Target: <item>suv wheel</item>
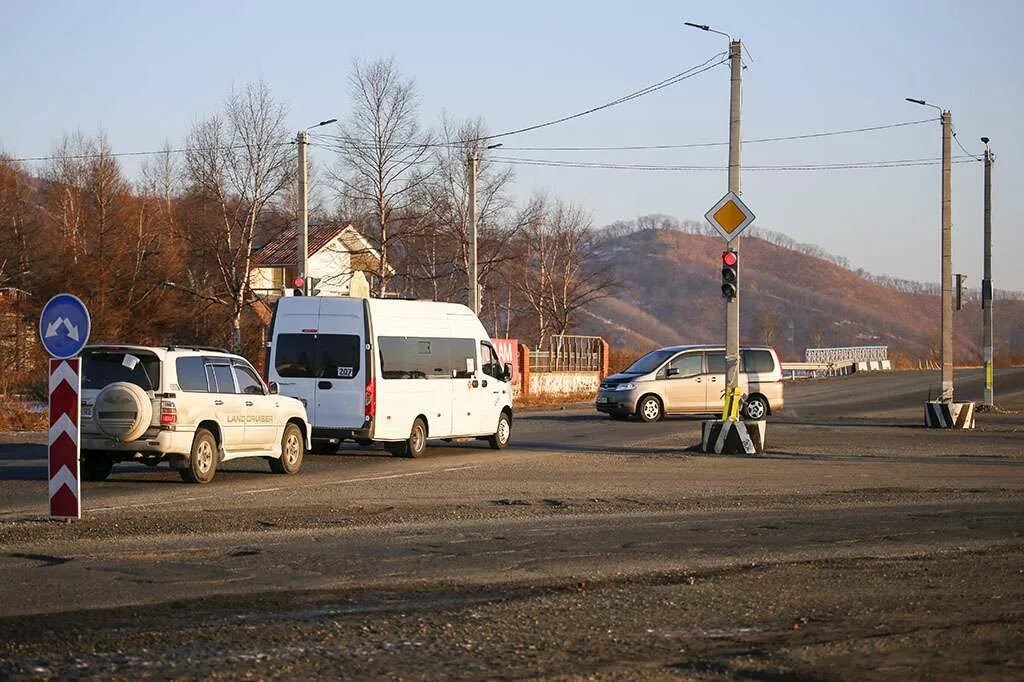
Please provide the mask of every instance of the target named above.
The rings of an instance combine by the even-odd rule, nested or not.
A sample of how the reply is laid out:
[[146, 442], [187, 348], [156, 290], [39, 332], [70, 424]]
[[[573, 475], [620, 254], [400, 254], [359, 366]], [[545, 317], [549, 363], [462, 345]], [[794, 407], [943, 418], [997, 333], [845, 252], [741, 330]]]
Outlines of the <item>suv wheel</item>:
[[274, 473], [291, 475], [298, 472], [302, 464], [304, 448], [303, 437], [299, 428], [293, 423], [288, 423], [284, 430], [281, 445], [281, 457], [270, 459], [270, 467]]
[[637, 415], [645, 422], [656, 422], [662, 419], [663, 415], [663, 410], [661, 402], [656, 396], [645, 396], [639, 403], [637, 409]]
[[188, 483], [199, 484], [209, 483], [215, 477], [218, 455], [218, 447], [214, 436], [207, 429], [201, 428], [196, 431], [189, 460], [185, 468], [178, 470], [182, 480]]
[[748, 419], [754, 421], [764, 420], [768, 412], [768, 406], [766, 401], [763, 397], [755, 395], [748, 399], [743, 410], [744, 416]]
[[507, 412], [502, 412], [499, 418], [495, 434], [489, 437], [488, 440], [490, 447], [495, 450], [500, 450], [506, 448], [509, 442], [511, 434], [511, 419]]
[[102, 481], [107, 479], [112, 470], [113, 462], [109, 455], [103, 452], [93, 451], [83, 452], [82, 469], [81, 473], [84, 481]]
[[422, 456], [425, 452], [427, 444], [427, 430], [426, 425], [422, 418], [417, 418], [414, 422], [408, 439], [404, 442], [391, 444], [389, 448], [390, 452], [394, 455], [415, 458]]

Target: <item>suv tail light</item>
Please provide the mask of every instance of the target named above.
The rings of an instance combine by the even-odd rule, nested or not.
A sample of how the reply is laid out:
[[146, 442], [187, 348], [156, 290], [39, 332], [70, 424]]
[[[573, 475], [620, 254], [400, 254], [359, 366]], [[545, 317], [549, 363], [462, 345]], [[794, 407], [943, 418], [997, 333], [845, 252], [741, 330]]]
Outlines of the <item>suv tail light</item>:
[[365, 395], [365, 406], [364, 413], [367, 418], [375, 416], [376, 407], [375, 380], [371, 380], [366, 384]]
[[176, 424], [177, 420], [177, 415], [175, 403], [170, 401], [160, 401], [160, 410], [159, 421], [162, 426], [172, 426]]

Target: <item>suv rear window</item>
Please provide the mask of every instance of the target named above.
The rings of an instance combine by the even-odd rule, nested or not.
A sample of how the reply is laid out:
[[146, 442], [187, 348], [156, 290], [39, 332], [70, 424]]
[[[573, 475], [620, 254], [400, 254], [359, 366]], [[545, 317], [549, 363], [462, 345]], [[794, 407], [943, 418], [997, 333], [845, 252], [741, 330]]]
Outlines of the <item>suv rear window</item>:
[[775, 364], [771, 353], [767, 350], [742, 350], [741, 355], [742, 359], [743, 371], [749, 373], [772, 373], [775, 369]]
[[[82, 388], [99, 390], [114, 382], [126, 382], [135, 384], [146, 390], [159, 390], [160, 382], [160, 360], [154, 355], [140, 351], [123, 352], [101, 351], [87, 351], [82, 354], [83, 363], [82, 378]], [[133, 368], [125, 364], [125, 355], [131, 355], [138, 359]]]

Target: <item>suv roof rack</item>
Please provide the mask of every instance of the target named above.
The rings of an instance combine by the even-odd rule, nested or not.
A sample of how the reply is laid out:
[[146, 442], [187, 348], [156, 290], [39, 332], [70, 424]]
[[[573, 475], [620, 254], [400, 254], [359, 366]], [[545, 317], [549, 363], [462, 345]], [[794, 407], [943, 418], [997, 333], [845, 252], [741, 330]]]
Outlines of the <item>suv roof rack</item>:
[[176, 349], [201, 351], [225, 353], [226, 354], [233, 354], [226, 349], [218, 347], [197, 345], [175, 344], [166, 346], [166, 350], [178, 350]]

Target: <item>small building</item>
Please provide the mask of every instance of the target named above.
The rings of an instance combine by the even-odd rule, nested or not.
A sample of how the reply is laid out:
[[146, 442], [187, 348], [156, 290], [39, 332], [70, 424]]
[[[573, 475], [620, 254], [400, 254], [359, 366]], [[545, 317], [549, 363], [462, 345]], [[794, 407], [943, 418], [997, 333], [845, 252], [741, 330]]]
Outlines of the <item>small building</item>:
[[[314, 284], [314, 292], [324, 296], [347, 296], [353, 294], [353, 281], [355, 278], [357, 296], [360, 280], [367, 281], [380, 269], [380, 255], [363, 236], [349, 222], [309, 225], [309, 276]], [[270, 302], [291, 292], [293, 279], [299, 274], [298, 241], [298, 228], [289, 226], [255, 252], [250, 278], [250, 288], [260, 299]]]

